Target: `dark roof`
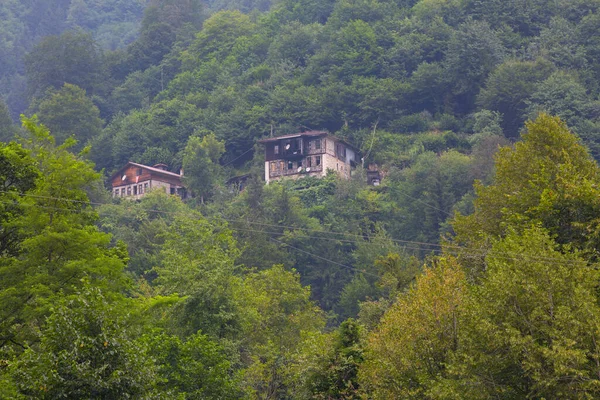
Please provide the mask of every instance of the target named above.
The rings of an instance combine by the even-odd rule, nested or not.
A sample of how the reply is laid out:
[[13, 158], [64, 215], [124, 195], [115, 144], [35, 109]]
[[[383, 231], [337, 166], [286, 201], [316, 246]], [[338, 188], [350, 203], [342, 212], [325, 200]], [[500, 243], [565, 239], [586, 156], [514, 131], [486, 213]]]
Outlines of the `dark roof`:
[[304, 132], [298, 133], [285, 135], [276, 137], [263, 139], [258, 141], [260, 143], [266, 143], [273, 142], [284, 139], [289, 139], [301, 137], [313, 137], [324, 136], [328, 135], [328, 132], [322, 131], [306, 131]]
[[247, 179], [251, 177], [251, 174], [249, 173], [246, 174], [234, 176], [228, 179], [226, 182], [228, 184], [238, 181]]
[[356, 150], [360, 150], [357, 147], [336, 136], [324, 131], [316, 131], [307, 131], [299, 133], [291, 134], [270, 138], [263, 139], [258, 141], [258, 143], [270, 143], [275, 142], [281, 140], [297, 138], [302, 137], [310, 137], [329, 136], [340, 142], [341, 142], [351, 147]]
[[145, 165], [132, 162], [128, 162], [116, 172], [111, 176], [111, 180], [115, 178], [116, 176], [120, 175], [121, 172], [129, 166], [131, 165], [139, 168], [143, 168], [156, 173], [168, 176], [174, 177], [181, 178], [181, 175], [179, 174], [153, 167], [147, 166]]

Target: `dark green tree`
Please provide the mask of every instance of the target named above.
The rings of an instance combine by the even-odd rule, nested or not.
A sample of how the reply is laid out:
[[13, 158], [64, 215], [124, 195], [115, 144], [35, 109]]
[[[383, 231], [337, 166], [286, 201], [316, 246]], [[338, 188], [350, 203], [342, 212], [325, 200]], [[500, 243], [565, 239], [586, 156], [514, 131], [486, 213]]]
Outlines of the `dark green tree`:
[[70, 137], [76, 139], [78, 143], [73, 148], [74, 151], [79, 150], [100, 136], [104, 123], [100, 117], [100, 113], [98, 109], [91, 100], [87, 97], [84, 90], [74, 85], [66, 83], [63, 87], [56, 91], [49, 92], [45, 98], [39, 102], [35, 111], [40, 121], [52, 132], [54, 137], [58, 144], [62, 144]]
[[[9, 191], [25, 191], [17, 200], [23, 211], [12, 214], [4, 229], [15, 230], [18, 240], [15, 246], [17, 254], [2, 254], [0, 260], [0, 300], [4, 306], [0, 312], [0, 352], [22, 348], [38, 340], [37, 332], [44, 324], [44, 319], [58, 298], [74, 293], [81, 284], [83, 278], [88, 279], [92, 285], [100, 287], [111, 293], [123, 290], [127, 287], [127, 279], [122, 273], [124, 266], [124, 255], [119, 248], [110, 248], [110, 236], [100, 232], [94, 225], [97, 216], [90, 204], [87, 192], [97, 183], [100, 177], [89, 163], [68, 152], [69, 141], [57, 148], [47, 129], [36, 124], [36, 120], [23, 119], [23, 124], [31, 138], [27, 143], [34, 165], [20, 154], [12, 144], [15, 153], [11, 158], [21, 158], [24, 169], [16, 176], [7, 176], [5, 183]], [[39, 176], [35, 176], [34, 185], [30, 184], [28, 174], [37, 174], [39, 170]], [[26, 185], [19, 190], [19, 180], [24, 178]]]
[[5, 102], [0, 98], [0, 141], [7, 142], [13, 140], [16, 134], [16, 130], [14, 124], [10, 115], [9, 110]]
[[93, 95], [97, 92], [101, 93], [100, 87], [103, 79], [103, 55], [91, 34], [76, 29], [76, 31], [68, 31], [59, 36], [48, 36], [35, 46], [25, 57], [25, 64], [27, 75], [29, 97], [40, 97], [48, 88], [61, 89], [65, 83], [76, 85], [86, 91], [89, 95]]
[[148, 397], [160, 378], [156, 368], [144, 345], [136, 338], [124, 311], [130, 307], [131, 300], [118, 302], [113, 298], [105, 295], [97, 288], [87, 285], [74, 295], [63, 298], [53, 305], [52, 313], [48, 318], [46, 326], [42, 329], [40, 345], [28, 348], [10, 370], [19, 393], [27, 397], [46, 399], [64, 398], [68, 399], [95, 398], [115, 399], [122, 398]]
[[539, 59], [533, 62], [509, 61], [502, 64], [487, 78], [486, 82], [477, 99], [477, 103], [485, 109], [502, 113], [501, 126], [506, 136], [510, 138], [519, 137], [519, 132], [526, 118], [527, 102], [536, 90], [538, 84], [548, 78], [555, 68], [549, 61]]

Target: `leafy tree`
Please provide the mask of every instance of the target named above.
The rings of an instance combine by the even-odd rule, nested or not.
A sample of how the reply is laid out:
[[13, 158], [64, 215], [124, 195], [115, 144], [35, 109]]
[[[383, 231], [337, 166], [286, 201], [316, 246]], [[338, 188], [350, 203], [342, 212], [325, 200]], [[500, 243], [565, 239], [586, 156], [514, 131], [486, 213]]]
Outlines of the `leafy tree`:
[[49, 316], [38, 346], [28, 348], [16, 363], [11, 368], [12, 376], [21, 395], [42, 399], [65, 398], [117, 398], [146, 397], [152, 390], [158, 377], [156, 369], [144, 346], [133, 336], [126, 317], [122, 310], [127, 308], [126, 301], [116, 305], [98, 289], [88, 285], [83, 287], [81, 293], [60, 299]]
[[271, 42], [268, 52], [269, 62], [274, 65], [287, 61], [291, 62], [295, 66], [304, 67], [308, 64], [310, 57], [316, 53], [320, 46], [318, 40], [323, 27], [319, 24], [303, 25], [296, 21], [281, 27], [277, 40]]
[[460, 345], [448, 368], [450, 378], [440, 383], [439, 398], [466, 397], [476, 399], [485, 399], [499, 396], [503, 398], [592, 398], [598, 396], [599, 387], [598, 368], [598, 341], [600, 314], [595, 293], [598, 279], [596, 268], [587, 265], [577, 254], [563, 254], [543, 228], [532, 226], [519, 233], [509, 232], [505, 238], [496, 242], [486, 258], [486, 272], [480, 284], [473, 288], [472, 297], [465, 303], [461, 315], [458, 341]]
[[282, 0], [284, 1], [278, 2], [276, 11], [284, 21], [299, 21], [304, 24], [308, 24], [315, 23], [324, 24], [333, 10], [335, 2], [335, 0], [327, 0], [323, 1], [309, 0], [294, 1], [290, 0]]
[[9, 110], [5, 102], [0, 98], [0, 141], [7, 142], [11, 141], [14, 137], [16, 133], [12, 119], [10, 115]]
[[482, 0], [471, 0], [467, 2], [466, 11], [475, 18], [485, 20], [494, 28], [499, 28], [506, 25], [516, 32], [525, 37], [537, 35], [544, 24], [547, 24], [551, 16], [556, 10], [553, 4], [549, 4], [543, 0], [536, 0], [532, 1], [519, 0], [507, 2], [499, 0], [484, 1]]
[[[476, 185], [475, 212], [468, 216], [458, 216], [452, 224], [456, 234], [455, 243], [480, 250], [484, 255], [490, 238], [505, 236], [509, 228], [526, 227], [533, 223], [541, 223], [556, 239], [558, 243], [595, 252], [595, 236], [586, 232], [595, 231], [598, 204], [596, 192], [599, 170], [587, 151], [559, 118], [541, 114], [537, 119], [526, 124], [527, 131], [523, 134], [523, 141], [516, 144], [514, 149], [506, 147], [501, 149], [496, 157], [496, 175], [491, 186]], [[472, 255], [464, 260], [465, 265], [477, 266], [477, 272], [482, 268], [481, 259]]]
[[122, 242], [126, 244], [129, 258], [126, 269], [137, 278], [142, 277], [149, 281], [156, 277], [151, 268], [161, 266], [162, 260], [159, 253], [168, 235], [167, 233], [177, 215], [184, 215], [191, 211], [178, 197], [170, 195], [161, 190], [156, 190], [147, 193], [139, 202], [122, 202], [118, 204], [106, 204], [98, 207], [98, 213], [100, 217], [98, 224], [102, 230], [111, 235], [114, 243]]
[[379, 73], [382, 54], [382, 49], [378, 46], [375, 32], [369, 24], [361, 20], [358, 20], [350, 22], [333, 35], [332, 39], [327, 47], [324, 46], [322, 50], [312, 62], [318, 69], [313, 74], [325, 73], [330, 72], [333, 76], [342, 81], [347, 83], [351, 81], [352, 76], [363, 76], [374, 75]]
[[[110, 292], [124, 290], [127, 286], [127, 281], [122, 272], [124, 266], [123, 255], [118, 248], [110, 249], [110, 236], [102, 233], [93, 225], [97, 217], [89, 202], [87, 192], [99, 179], [99, 174], [93, 171], [91, 165], [68, 152], [69, 141], [61, 147], [55, 147], [53, 139], [46, 128], [36, 125], [36, 120], [24, 118], [23, 124], [31, 138], [27, 144], [35, 164], [22, 171], [22, 177], [8, 176], [18, 188], [19, 182], [14, 178], [30, 180], [26, 176], [40, 170], [33, 188], [28, 182], [21, 190], [26, 190], [19, 202], [23, 209], [22, 216], [17, 213], [11, 218], [6, 229], [17, 229], [18, 239], [17, 255], [3, 254], [0, 263], [0, 298], [3, 305], [0, 317], [0, 331], [2, 351], [14, 346], [25, 346], [37, 340], [36, 332], [58, 298], [75, 292], [85, 276], [92, 284]], [[24, 159], [24, 166], [32, 164]]]
[[390, 174], [388, 185], [390, 189], [389, 198], [396, 206], [403, 210], [399, 213], [404, 216], [387, 229], [393, 236], [397, 233], [408, 239], [431, 243], [437, 241], [444, 228], [443, 224], [452, 212], [452, 208], [466, 193], [470, 191], [473, 180], [469, 173], [470, 167], [470, 157], [452, 150], [438, 156], [431, 152], [426, 152], [418, 156], [415, 163], [412, 167]]
[[557, 71], [538, 85], [529, 102], [528, 112], [533, 116], [540, 112], [546, 112], [559, 116], [582, 138], [595, 157], [600, 157], [600, 139], [597, 134], [600, 121], [599, 103], [591, 98], [586, 89], [575, 76], [561, 71]]
[[72, 137], [78, 141], [78, 144], [74, 146], [74, 150], [79, 150], [100, 135], [103, 127], [103, 122], [100, 118], [100, 114], [98, 109], [91, 100], [87, 97], [84, 90], [76, 86], [67, 83], [59, 91], [51, 92], [37, 105], [37, 115], [41, 123], [48, 127], [53, 134], [57, 142], [61, 144], [65, 142], [67, 138]]
[[41, 96], [48, 88], [60, 89], [66, 82], [78, 86], [91, 95], [95, 94], [102, 80], [102, 71], [103, 55], [91, 35], [82, 31], [68, 31], [59, 36], [49, 36], [44, 39], [29, 52], [25, 58], [28, 83], [28, 91], [31, 97]]
[[365, 350], [365, 360], [359, 370], [359, 382], [369, 396], [375, 399], [404, 398], [413, 399], [431, 398], [431, 392], [438, 380], [447, 375], [446, 366], [453, 351], [457, 350], [460, 328], [457, 323], [462, 312], [461, 308], [466, 299], [467, 291], [465, 276], [456, 259], [448, 257], [437, 260], [434, 265], [425, 269], [422, 275], [418, 276], [414, 287], [408, 293], [399, 295], [396, 303], [386, 312], [378, 328], [369, 334], [368, 341]]
[[147, 335], [142, 339], [148, 344], [149, 354], [155, 358], [158, 369], [157, 373], [163, 379], [158, 384], [164, 392], [171, 396], [175, 396], [187, 399], [239, 399], [242, 395], [237, 386], [238, 382], [231, 376], [232, 367], [231, 362], [227, 360], [226, 355], [222, 347], [207, 336], [199, 332], [189, 336], [183, 340], [176, 336], [169, 335], [163, 332], [155, 332]]
[[267, 399], [273, 399], [288, 396], [289, 380], [291, 376], [291, 367], [297, 362], [296, 358], [303, 345], [303, 339], [319, 331], [325, 326], [322, 312], [310, 299], [310, 288], [301, 286], [298, 274], [294, 271], [287, 271], [281, 266], [274, 266], [270, 269], [247, 275], [235, 295], [244, 311], [239, 317], [242, 324], [241, 347], [245, 349], [247, 364], [244, 373], [243, 382], [249, 392]]
[[231, 337], [237, 333], [239, 318], [232, 292], [235, 285], [234, 272], [234, 262], [239, 253], [230, 231], [223, 225], [210, 223], [198, 213], [189, 212], [189, 215], [177, 215], [167, 231], [165, 239], [160, 251], [161, 263], [153, 268], [157, 275], [155, 282], [161, 294], [169, 295], [177, 294], [183, 298], [174, 315], [180, 331], [190, 335], [200, 330], [214, 338]]
[[182, 53], [183, 69], [188, 70], [198, 67], [201, 62], [206, 61], [213, 57], [219, 60], [223, 60], [235, 44], [238, 38], [251, 34], [255, 27], [249, 17], [237, 11], [223, 11], [215, 14], [205, 21], [202, 30], [191, 44], [189, 48]]
[[25, 194], [35, 188], [36, 182], [40, 175], [40, 171], [30, 152], [26, 150], [21, 146], [13, 142], [0, 145], [0, 187], [2, 191], [0, 197], [2, 200], [0, 207], [0, 244], [0, 256], [5, 257], [15, 256], [19, 253], [20, 243], [23, 238], [20, 231], [18, 224], [14, 224], [14, 220], [24, 213], [26, 209], [19, 201], [19, 197]]
[[221, 174], [219, 160], [225, 151], [225, 147], [223, 142], [218, 141], [213, 133], [209, 133], [201, 139], [197, 136], [193, 136], [189, 139], [183, 155], [183, 168], [185, 173], [184, 178], [186, 185], [193, 193], [200, 195], [202, 202], [212, 194], [215, 186]]
[[448, 46], [445, 62], [446, 73], [453, 82], [453, 92], [457, 97], [458, 102], [456, 110], [459, 114], [470, 111], [475, 97], [488, 74], [494, 70], [503, 60], [506, 50], [496, 34], [487, 23], [482, 21], [469, 20], [459, 26], [450, 40]]
[[336, 332], [334, 342], [329, 354], [323, 360], [319, 370], [315, 371], [308, 379], [308, 385], [313, 394], [312, 398], [321, 399], [360, 399], [359, 392], [358, 371], [363, 359], [363, 350], [361, 344], [361, 327], [354, 319], [348, 319], [342, 323]]
[[533, 62], [507, 61], [500, 65], [488, 78], [485, 85], [476, 101], [485, 109], [502, 113], [501, 127], [508, 138], [517, 137], [526, 117], [527, 102], [537, 89], [537, 85], [551, 74], [555, 68], [552, 64], [545, 60], [539, 59]]
[[567, 69], [587, 69], [587, 61], [585, 57], [585, 48], [577, 36], [575, 25], [562, 17], [553, 17], [547, 27], [541, 31], [540, 36], [541, 53], [556, 65], [557, 67]]

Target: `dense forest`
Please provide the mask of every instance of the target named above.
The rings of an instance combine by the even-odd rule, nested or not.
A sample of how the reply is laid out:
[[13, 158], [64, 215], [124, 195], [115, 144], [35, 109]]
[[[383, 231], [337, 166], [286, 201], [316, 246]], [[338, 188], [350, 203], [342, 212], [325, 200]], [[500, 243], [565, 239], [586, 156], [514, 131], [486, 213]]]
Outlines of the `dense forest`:
[[[5, 0], [0, 7], [0, 399], [112, 399], [123, 398], [180, 399], [505, 399], [600, 398], [600, 166], [600, 0]], [[362, 161], [348, 181], [331, 172], [325, 177], [264, 183], [264, 151], [258, 140], [307, 129], [328, 131], [361, 149]], [[155, 190], [137, 201], [111, 197], [109, 177], [129, 161], [187, 171], [182, 179], [193, 196], [185, 200]], [[383, 178], [379, 186], [367, 185], [365, 166], [376, 165]], [[249, 176], [245, 190], [227, 184], [229, 177]]]

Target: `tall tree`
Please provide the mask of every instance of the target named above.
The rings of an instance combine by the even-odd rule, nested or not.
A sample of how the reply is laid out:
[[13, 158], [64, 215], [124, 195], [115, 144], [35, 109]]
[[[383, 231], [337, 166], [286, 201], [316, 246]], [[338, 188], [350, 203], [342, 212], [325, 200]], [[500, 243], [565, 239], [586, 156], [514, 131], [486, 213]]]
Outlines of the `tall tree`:
[[30, 97], [37, 97], [43, 94], [47, 88], [60, 89], [66, 83], [74, 84], [82, 88], [90, 95], [100, 92], [100, 86], [102, 82], [103, 66], [103, 55], [91, 34], [79, 31], [68, 31], [58, 36], [49, 36], [45, 38], [30, 51], [25, 58], [25, 62], [28, 84], [28, 90]]
[[118, 302], [102, 293], [99, 289], [88, 285], [75, 295], [63, 298], [57, 301], [45, 327], [41, 330], [41, 341], [38, 346], [28, 348], [15, 364], [11, 366], [10, 371], [18, 391], [26, 397], [45, 399], [60, 398], [116, 398], [149, 397], [157, 383], [160, 379], [153, 361], [143, 343], [135, 337], [135, 332], [124, 310], [132, 308], [131, 300]]
[[504, 59], [506, 50], [494, 30], [484, 21], [469, 20], [460, 25], [453, 35], [449, 42], [445, 62], [446, 72], [453, 83], [453, 94], [457, 96], [456, 113], [464, 113], [471, 111], [474, 104], [475, 97], [488, 74], [496, 68]]
[[58, 144], [62, 144], [70, 137], [75, 138], [78, 142], [73, 149], [78, 150], [82, 148], [100, 135], [103, 127], [103, 122], [100, 118], [100, 113], [98, 109], [91, 100], [86, 95], [84, 90], [74, 85], [66, 83], [61, 89], [50, 93], [44, 99], [40, 101], [37, 107], [37, 115], [41, 123], [49, 128]]
[[527, 102], [537, 88], [537, 84], [547, 78], [555, 68], [549, 61], [539, 59], [533, 62], [508, 61], [500, 65], [488, 78], [477, 99], [478, 104], [486, 109], [502, 113], [502, 127], [506, 136], [512, 138], [517, 137], [526, 117]]
[[[593, 255], [598, 247], [596, 234], [588, 234], [597, 230], [600, 203], [597, 188], [600, 177], [600, 170], [587, 151], [559, 118], [541, 114], [536, 120], [526, 123], [526, 132], [522, 135], [523, 141], [516, 144], [514, 149], [507, 147], [501, 149], [496, 158], [496, 174], [491, 186], [476, 185], [475, 212], [469, 216], [457, 216], [452, 225], [456, 233], [454, 243], [481, 250], [483, 256], [491, 238], [505, 236], [509, 227], [526, 227], [533, 223], [540, 223], [554, 235], [558, 243], [589, 250]], [[477, 270], [483, 267], [481, 258], [472, 254], [464, 260], [465, 265], [478, 265]]]
[[474, 399], [505, 398], [596, 398], [600, 392], [600, 349], [598, 345], [600, 337], [600, 310], [597, 301], [598, 270], [574, 254], [563, 254], [543, 228], [532, 226], [519, 233], [509, 232], [505, 238], [496, 242], [486, 258], [486, 271], [480, 285], [473, 287], [472, 295], [464, 304], [458, 338], [459, 348], [449, 364], [447, 379], [440, 382], [437, 391], [438, 398], [453, 398], [460, 397]]
[[440, 259], [432, 266], [425, 269], [423, 275], [417, 277], [415, 285], [408, 293], [399, 295], [397, 302], [386, 312], [378, 329], [370, 333], [365, 351], [365, 360], [359, 371], [359, 381], [371, 398], [378, 399], [400, 398], [413, 399], [431, 398], [431, 392], [438, 380], [447, 375], [446, 365], [457, 346], [460, 329], [457, 323], [467, 292], [465, 276], [456, 259], [449, 257]]
[[0, 141], [8, 142], [14, 139], [16, 132], [8, 107], [4, 101], [0, 97]]
[[[18, 238], [17, 254], [2, 254], [0, 258], [0, 300], [4, 306], [0, 312], [0, 352], [26, 346], [38, 340], [37, 332], [44, 323], [44, 319], [58, 298], [75, 292], [82, 284], [81, 280], [87, 277], [92, 284], [112, 292], [127, 288], [127, 279], [122, 273], [124, 255], [117, 249], [110, 248], [110, 236], [101, 232], [94, 226], [97, 216], [89, 202], [87, 192], [100, 178], [89, 163], [68, 152], [69, 142], [57, 148], [47, 129], [36, 124], [36, 119], [23, 119], [23, 125], [31, 137], [27, 145], [35, 162], [34, 167], [40, 172], [33, 187], [27, 186], [19, 202], [23, 208], [23, 212], [14, 216], [7, 225], [17, 230]], [[18, 182], [18, 175], [8, 178]]]
[[218, 181], [221, 174], [221, 169], [219, 164], [219, 160], [225, 151], [225, 147], [223, 142], [218, 141], [213, 133], [209, 133], [201, 139], [196, 136], [191, 136], [184, 151], [183, 162], [184, 180], [188, 188], [194, 193], [200, 196], [203, 203], [214, 191], [214, 186]]

